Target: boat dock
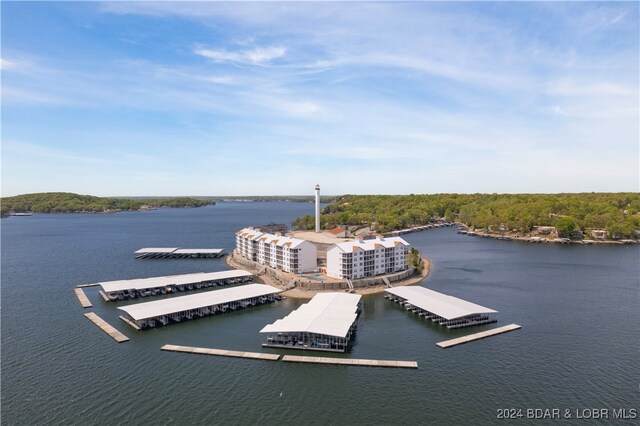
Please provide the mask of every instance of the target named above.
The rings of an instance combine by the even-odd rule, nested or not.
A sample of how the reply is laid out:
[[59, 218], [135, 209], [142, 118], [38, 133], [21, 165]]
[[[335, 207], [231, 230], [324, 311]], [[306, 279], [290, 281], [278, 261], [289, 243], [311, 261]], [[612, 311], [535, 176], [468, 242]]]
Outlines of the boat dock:
[[117, 308], [125, 313], [123, 317], [129, 325], [135, 325], [141, 329], [145, 329], [168, 325], [186, 320], [190, 320], [251, 307], [262, 304], [275, 302], [280, 289], [265, 284], [246, 284], [246, 285], [210, 291], [179, 297], [167, 298], [155, 301], [129, 305]]
[[199, 249], [177, 248], [143, 248], [134, 252], [136, 259], [171, 259], [194, 258], [217, 258], [224, 255], [224, 249]]
[[516, 324], [509, 324], [509, 325], [485, 331], [460, 337], [449, 340], [436, 343], [439, 347], [443, 348], [447, 348], [455, 346], [477, 340], [496, 335], [516, 330], [521, 328], [521, 326]]
[[156, 295], [201, 289], [211, 287], [223, 286], [250, 282], [254, 279], [252, 273], [244, 270], [229, 270], [216, 272], [183, 274], [168, 276], [101, 282], [95, 284], [101, 287], [100, 294], [107, 301], [118, 301]]
[[449, 329], [454, 329], [487, 324], [497, 322], [497, 311], [451, 296], [418, 286], [414, 287], [393, 287], [385, 290], [385, 298], [398, 303], [408, 311], [430, 320]]
[[247, 352], [227, 350], [216, 349], [196, 347], [172, 345], [168, 344], [161, 347], [161, 350], [166, 351], [178, 352], [219, 356], [240, 358], [277, 361], [281, 356], [276, 354], [263, 353]]
[[93, 307], [91, 303], [84, 292], [82, 288], [75, 288], [74, 291], [79, 301], [83, 308], [88, 308]]
[[286, 355], [282, 358], [284, 362], [310, 363], [339, 365], [356, 366], [381, 367], [394, 368], [411, 368], [415, 369], [419, 367], [416, 361], [400, 361], [382, 360], [360, 359], [339, 358], [317, 357], [298, 356]]
[[334, 352], [345, 352], [355, 334], [357, 317], [359, 312], [360, 295], [340, 293], [318, 293], [308, 303], [304, 304], [283, 318], [265, 326], [259, 333], [267, 334], [267, 342], [261, 346], [266, 347]]
[[128, 341], [130, 339], [120, 332], [105, 321], [93, 312], [89, 312], [84, 314], [88, 319], [119, 343]]

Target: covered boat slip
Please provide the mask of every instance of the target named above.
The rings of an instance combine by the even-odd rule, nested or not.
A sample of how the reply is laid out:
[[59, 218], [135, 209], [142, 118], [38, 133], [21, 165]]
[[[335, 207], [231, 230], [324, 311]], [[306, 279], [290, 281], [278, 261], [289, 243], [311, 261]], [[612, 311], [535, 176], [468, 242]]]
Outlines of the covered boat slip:
[[242, 270], [230, 270], [217, 272], [184, 274], [168, 276], [146, 278], [126, 280], [121, 280], [97, 283], [101, 287], [105, 300], [115, 301], [162, 294], [219, 286], [244, 283], [252, 281], [253, 276], [250, 272]]
[[497, 322], [497, 311], [448, 295], [443, 294], [423, 287], [416, 286], [414, 287], [398, 287], [385, 290], [385, 298], [401, 304], [407, 310], [429, 319], [436, 323], [451, 329], [487, 324]]
[[198, 249], [176, 248], [144, 248], [137, 250], [134, 254], [136, 255], [135, 259], [164, 259], [173, 258], [171, 259], [180, 258], [214, 258], [221, 257], [224, 253], [224, 249]]
[[151, 328], [203, 317], [233, 310], [241, 309], [261, 304], [275, 302], [277, 293], [282, 291], [272, 286], [261, 284], [250, 284], [242, 286], [211, 291], [185, 296], [171, 298], [119, 307], [125, 314], [121, 319], [133, 326], [133, 323], [141, 329]]
[[261, 346], [270, 347], [335, 352], [345, 352], [356, 330], [356, 321], [359, 311], [360, 295], [341, 293], [318, 293], [308, 303], [304, 304], [285, 317], [266, 326], [259, 332], [267, 335], [267, 342]]

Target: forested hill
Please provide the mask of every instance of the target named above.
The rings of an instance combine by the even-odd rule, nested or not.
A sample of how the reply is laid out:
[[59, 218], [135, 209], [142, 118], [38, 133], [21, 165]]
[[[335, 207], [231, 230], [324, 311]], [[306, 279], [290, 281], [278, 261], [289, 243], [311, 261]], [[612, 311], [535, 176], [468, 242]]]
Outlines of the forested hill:
[[134, 199], [102, 197], [59, 192], [50, 193], [35, 193], [1, 198], [1, 211], [3, 216], [13, 213], [31, 212], [38, 213], [98, 212], [125, 210], [138, 210], [146, 208], [165, 207], [198, 207], [216, 203], [187, 197], [175, 198], [164, 198]]
[[[476, 228], [502, 227], [527, 232], [534, 226], [561, 226], [565, 229], [573, 227], [577, 229], [603, 229], [627, 237], [632, 236], [635, 230], [640, 229], [640, 193], [574, 193], [570, 194], [448, 194], [387, 196], [379, 195], [364, 196], [360, 195], [345, 195], [324, 209], [321, 219], [323, 228], [327, 229], [339, 225], [350, 225], [375, 224], [377, 232], [386, 232], [426, 224], [434, 217], [440, 217], [461, 222]], [[294, 220], [294, 228], [313, 229], [313, 216], [305, 216]]]

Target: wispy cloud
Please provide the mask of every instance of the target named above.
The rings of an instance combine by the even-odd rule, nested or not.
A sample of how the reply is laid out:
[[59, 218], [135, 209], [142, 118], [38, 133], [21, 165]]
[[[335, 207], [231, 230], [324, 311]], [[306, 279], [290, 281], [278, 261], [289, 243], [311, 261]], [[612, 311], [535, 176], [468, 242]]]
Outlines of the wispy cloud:
[[17, 62], [5, 59], [6, 58], [0, 58], [0, 70], [4, 70], [4, 71], [18, 68], [19, 64]]
[[230, 62], [242, 64], [248, 64], [261, 65], [263, 64], [284, 56], [286, 52], [286, 48], [272, 46], [274, 47], [258, 47], [248, 50], [235, 51], [204, 49], [206, 48], [198, 48], [194, 50], [194, 53], [198, 55], [212, 60], [216, 62]]

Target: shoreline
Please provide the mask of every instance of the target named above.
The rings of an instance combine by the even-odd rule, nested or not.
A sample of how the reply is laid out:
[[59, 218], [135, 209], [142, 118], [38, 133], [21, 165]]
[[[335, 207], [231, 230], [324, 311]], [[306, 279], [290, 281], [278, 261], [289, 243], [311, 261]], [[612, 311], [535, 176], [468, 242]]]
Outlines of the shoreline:
[[418, 226], [413, 227], [400, 230], [394, 230], [384, 234], [391, 236], [401, 236], [407, 234], [421, 232], [437, 228], [446, 227], [458, 227], [457, 233], [462, 235], [508, 241], [520, 241], [524, 242], [548, 244], [548, 243], [559, 244], [586, 245], [617, 245], [640, 244], [640, 240], [632, 238], [621, 238], [616, 240], [608, 239], [594, 239], [584, 238], [578, 239], [558, 238], [556, 234], [536, 234], [534, 235], [509, 232], [498, 233], [481, 230], [476, 230], [470, 231], [469, 226], [459, 222], [444, 222]]
[[[281, 295], [295, 299], [312, 299], [317, 293], [332, 292], [336, 292], [339, 290], [328, 290], [324, 291], [316, 290], [303, 290], [296, 287], [292, 288], [288, 288], [273, 277], [267, 274], [257, 275], [257, 271], [249, 270], [254, 274], [255, 280], [264, 284], [271, 285], [282, 290]], [[409, 277], [393, 283], [393, 287], [407, 286], [417, 284], [428, 278], [431, 271], [432, 264], [431, 260], [425, 257], [420, 256], [424, 263], [424, 268], [421, 274], [415, 273]], [[355, 289], [355, 294], [364, 295], [382, 294], [388, 287], [385, 285], [377, 285], [368, 287], [358, 288]], [[224, 258], [227, 265], [234, 269], [251, 269], [237, 263], [228, 255]]]

